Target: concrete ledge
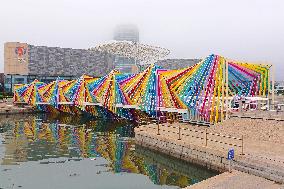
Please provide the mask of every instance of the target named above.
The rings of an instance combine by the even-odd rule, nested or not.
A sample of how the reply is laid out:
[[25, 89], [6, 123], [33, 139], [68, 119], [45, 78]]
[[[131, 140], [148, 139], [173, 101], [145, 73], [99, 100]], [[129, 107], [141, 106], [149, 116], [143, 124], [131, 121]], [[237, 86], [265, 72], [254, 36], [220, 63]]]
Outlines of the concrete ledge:
[[280, 189], [281, 185], [278, 184], [260, 177], [259, 177], [234, 170], [232, 173], [226, 172], [216, 176], [200, 182], [191, 186], [186, 187], [185, 189], [217, 189], [215, 188], [222, 189], [228, 189], [226, 188], [235, 189]]
[[229, 163], [227, 159], [226, 159], [222, 156], [213, 154], [212, 152], [208, 151], [208, 152], [204, 149], [198, 149], [197, 146], [192, 145], [192, 146], [187, 145], [187, 146], [179, 144], [172, 142], [168, 139], [164, 138], [165, 139], [156, 138], [136, 133], [135, 140], [136, 138], [136, 143], [144, 147], [146, 147], [172, 156], [192, 163], [201, 165], [206, 167], [210, 169], [216, 170], [222, 172], [227, 170], [228, 168]]
[[[211, 149], [207, 147], [203, 146], [198, 146], [184, 142], [179, 140], [175, 140], [171, 138], [160, 135], [152, 134], [135, 129], [135, 138], [137, 144], [169, 155], [192, 163], [201, 165], [213, 170], [221, 172], [226, 172], [229, 168], [229, 162], [226, 158], [226, 154], [223, 153], [217, 150]], [[236, 156], [235, 160], [232, 163], [232, 168], [237, 170], [261, 177], [280, 183], [284, 183], [284, 168], [266, 164], [246, 158], [243, 156]]]

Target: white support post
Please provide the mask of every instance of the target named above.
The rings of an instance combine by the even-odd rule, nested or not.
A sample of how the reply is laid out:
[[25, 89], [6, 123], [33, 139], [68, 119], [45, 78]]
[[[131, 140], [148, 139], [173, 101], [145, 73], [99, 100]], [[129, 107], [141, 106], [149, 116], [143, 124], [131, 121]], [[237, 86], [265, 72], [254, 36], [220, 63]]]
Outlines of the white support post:
[[229, 108], [228, 99], [229, 92], [228, 91], [229, 86], [228, 81], [229, 83], [228, 75], [229, 77], [228, 70], [228, 61], [226, 60], [225, 59], [226, 63], [226, 119], [225, 120], [229, 119], [228, 118], [228, 112]]
[[271, 88], [272, 94], [272, 110], [274, 110], [275, 104], [275, 96], [274, 92], [275, 82], [275, 66], [273, 65], [271, 65], [272, 71], [272, 90]]
[[271, 75], [271, 65], [268, 65], [269, 67], [268, 83], [268, 92], [267, 97], [268, 101], [267, 99], [267, 104], [266, 104], [268, 108], [266, 109], [269, 110], [270, 110], [270, 105], [269, 101], [270, 97], [271, 85], [270, 87], [271, 77], [270, 79]]

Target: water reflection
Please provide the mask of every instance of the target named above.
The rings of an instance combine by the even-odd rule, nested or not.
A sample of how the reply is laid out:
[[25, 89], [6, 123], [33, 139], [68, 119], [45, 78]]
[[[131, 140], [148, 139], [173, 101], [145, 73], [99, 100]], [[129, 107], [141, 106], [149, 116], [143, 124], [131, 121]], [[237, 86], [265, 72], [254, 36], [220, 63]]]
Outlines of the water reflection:
[[[215, 175], [216, 173], [197, 166], [190, 165], [140, 147], [135, 147], [133, 137], [134, 136], [133, 125], [123, 121], [119, 122], [115, 122], [107, 120], [95, 120], [85, 117], [59, 116], [54, 117], [46, 114], [35, 115], [16, 117], [0, 117], [1, 132], [2, 140], [2, 147], [5, 151], [1, 158], [1, 165], [10, 165], [19, 164], [23, 162], [37, 161], [41, 164], [58, 163], [62, 163], [72, 160], [81, 160], [87, 158], [95, 160], [101, 157], [110, 162], [104, 166], [108, 167], [107, 171], [114, 173], [134, 173], [147, 175], [154, 184], [163, 185], [170, 185], [184, 187]], [[54, 158], [66, 158], [63, 160], [54, 160]]]

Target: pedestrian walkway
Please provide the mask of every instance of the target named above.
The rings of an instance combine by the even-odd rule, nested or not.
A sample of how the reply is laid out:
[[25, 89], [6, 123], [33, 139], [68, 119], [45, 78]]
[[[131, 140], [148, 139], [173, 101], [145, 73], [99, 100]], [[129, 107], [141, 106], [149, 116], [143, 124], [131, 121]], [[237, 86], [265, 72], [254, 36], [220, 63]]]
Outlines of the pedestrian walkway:
[[[238, 130], [237, 125], [220, 128], [223, 126], [203, 127], [182, 123], [164, 123], [159, 125], [155, 124], [143, 125], [135, 129], [135, 136], [138, 144], [154, 149], [191, 162], [201, 164], [220, 171], [228, 170], [227, 154], [229, 149], [233, 148], [235, 151], [235, 157], [232, 165], [234, 169], [258, 176], [279, 182], [284, 184], [284, 151], [282, 141], [277, 142], [275, 141], [265, 141], [261, 140], [262, 132], [252, 132], [248, 130], [249, 126], [244, 131], [241, 126]], [[259, 131], [265, 132], [265, 128], [259, 128]], [[233, 129], [234, 132], [227, 132]], [[282, 131], [277, 133], [282, 135]], [[242, 134], [246, 136], [244, 138]]]
[[263, 178], [252, 175], [234, 170], [232, 173], [226, 172], [208, 179], [200, 182], [191, 186], [186, 187], [185, 189], [280, 189], [284, 188], [284, 186]]

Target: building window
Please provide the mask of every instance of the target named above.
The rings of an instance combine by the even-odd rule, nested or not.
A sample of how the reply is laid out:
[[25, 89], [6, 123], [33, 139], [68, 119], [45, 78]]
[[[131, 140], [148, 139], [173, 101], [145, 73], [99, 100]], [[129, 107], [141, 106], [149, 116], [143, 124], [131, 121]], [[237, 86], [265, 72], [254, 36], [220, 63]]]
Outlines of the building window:
[[23, 84], [25, 80], [24, 78], [15, 78], [14, 83], [15, 84]]
[[7, 84], [11, 84], [11, 78], [5, 78], [5, 83]]

